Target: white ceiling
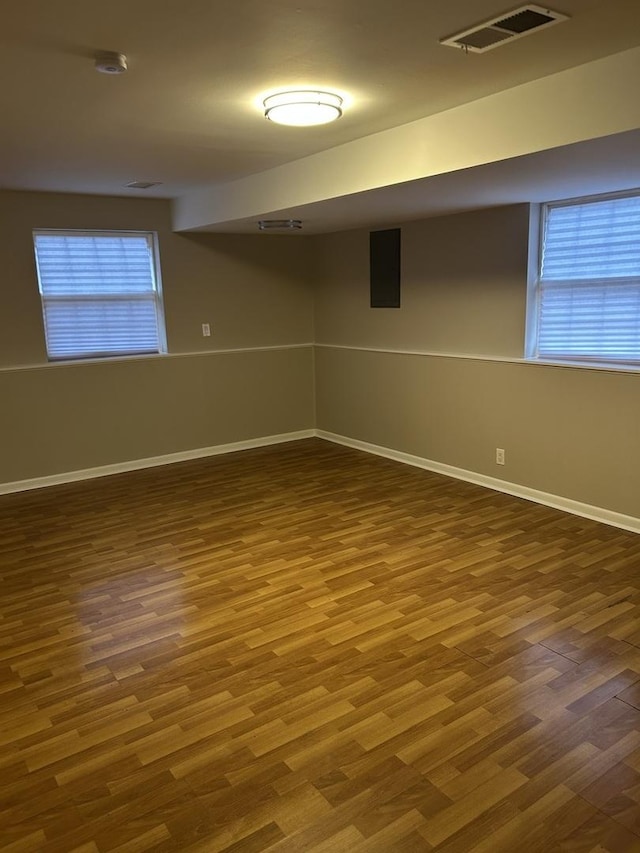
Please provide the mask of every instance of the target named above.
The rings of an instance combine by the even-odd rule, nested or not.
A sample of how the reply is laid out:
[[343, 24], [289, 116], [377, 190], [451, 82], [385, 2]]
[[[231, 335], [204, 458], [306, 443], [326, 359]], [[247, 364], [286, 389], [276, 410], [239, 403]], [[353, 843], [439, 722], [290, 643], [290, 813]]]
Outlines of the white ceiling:
[[[200, 192], [263, 175], [307, 157], [311, 169], [314, 155], [405, 125], [630, 49], [640, 45], [640, 2], [636, 0], [558, 0], [552, 7], [571, 16], [571, 20], [478, 56], [439, 45], [439, 39], [516, 7], [507, 0], [410, 0], [351, 2], [344, 0], [185, 0], [180, 4], [166, 0], [22, 0], [3, 9], [0, 37], [0, 188], [164, 197], [189, 201]], [[494, 162], [359, 192], [332, 190], [331, 196], [285, 207], [270, 207], [266, 197], [260, 215], [292, 215], [311, 222], [305, 233], [362, 225], [388, 224], [424, 215], [482, 205], [555, 197], [640, 185], [639, 139], [633, 126], [624, 133], [591, 140]], [[260, 95], [278, 88], [298, 88], [306, 86], [322, 87], [346, 93], [345, 114], [337, 123], [319, 128], [286, 128], [264, 121], [259, 106]], [[203, 211], [193, 227], [215, 230], [255, 230], [255, 217], [215, 210], [215, 215]], [[130, 72], [116, 77], [98, 74], [92, 64], [96, 51], [117, 50], [127, 54]], [[130, 180], [158, 180], [162, 186], [143, 192], [123, 188]], [[636, 80], [628, 80], [628, 98], [636, 99]], [[473, 146], [473, 128], [465, 144]]]

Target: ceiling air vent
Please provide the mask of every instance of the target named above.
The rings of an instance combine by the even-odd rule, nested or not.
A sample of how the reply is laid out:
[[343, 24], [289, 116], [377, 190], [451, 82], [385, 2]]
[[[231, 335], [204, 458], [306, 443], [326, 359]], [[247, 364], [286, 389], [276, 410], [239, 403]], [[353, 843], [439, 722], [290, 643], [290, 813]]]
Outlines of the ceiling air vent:
[[295, 219], [275, 219], [273, 220], [260, 220], [258, 223], [259, 230], [264, 231], [270, 230], [283, 231], [302, 230], [302, 221]]
[[470, 52], [479, 53], [485, 52], [513, 40], [566, 20], [569, 16], [540, 6], [529, 4], [515, 9], [490, 20], [440, 41], [444, 45], [460, 48]]
[[125, 187], [135, 189], [144, 190], [149, 189], [153, 187], [161, 185], [162, 182], [156, 181], [152, 181], [134, 180], [124, 185]]

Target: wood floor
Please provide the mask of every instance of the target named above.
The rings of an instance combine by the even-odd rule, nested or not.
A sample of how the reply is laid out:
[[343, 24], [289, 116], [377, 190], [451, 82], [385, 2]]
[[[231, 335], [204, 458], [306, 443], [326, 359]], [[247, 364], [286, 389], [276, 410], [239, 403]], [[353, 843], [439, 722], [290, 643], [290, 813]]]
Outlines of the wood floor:
[[493, 492], [315, 439], [0, 498], [0, 850], [72, 853], [163, 851], [411, 853], [415, 851], [640, 851], [640, 537]]

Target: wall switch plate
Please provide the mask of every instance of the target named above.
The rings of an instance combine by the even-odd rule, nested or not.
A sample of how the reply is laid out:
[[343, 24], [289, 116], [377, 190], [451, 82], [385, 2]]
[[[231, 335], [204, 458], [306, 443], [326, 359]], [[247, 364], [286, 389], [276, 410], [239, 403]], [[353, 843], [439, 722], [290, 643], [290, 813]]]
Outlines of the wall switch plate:
[[211, 335], [210, 324], [208, 323], [203, 323], [202, 326], [202, 336], [207, 337]]
[[502, 448], [496, 448], [496, 463], [500, 465], [505, 465], [505, 450]]

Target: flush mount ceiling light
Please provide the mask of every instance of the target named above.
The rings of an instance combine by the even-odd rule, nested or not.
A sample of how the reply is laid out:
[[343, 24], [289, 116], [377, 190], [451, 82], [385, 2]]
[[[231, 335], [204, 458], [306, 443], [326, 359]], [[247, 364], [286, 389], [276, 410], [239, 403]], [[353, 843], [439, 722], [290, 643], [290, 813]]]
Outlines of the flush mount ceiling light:
[[272, 220], [260, 220], [258, 223], [259, 230], [263, 231], [270, 230], [279, 230], [283, 231], [298, 230], [302, 230], [302, 221], [294, 219], [276, 219]]
[[310, 90], [303, 91], [290, 91], [274, 94], [264, 99], [263, 103], [265, 117], [275, 123], [293, 126], [310, 126], [328, 123], [337, 119], [342, 115], [343, 98], [336, 94], [322, 91]]

